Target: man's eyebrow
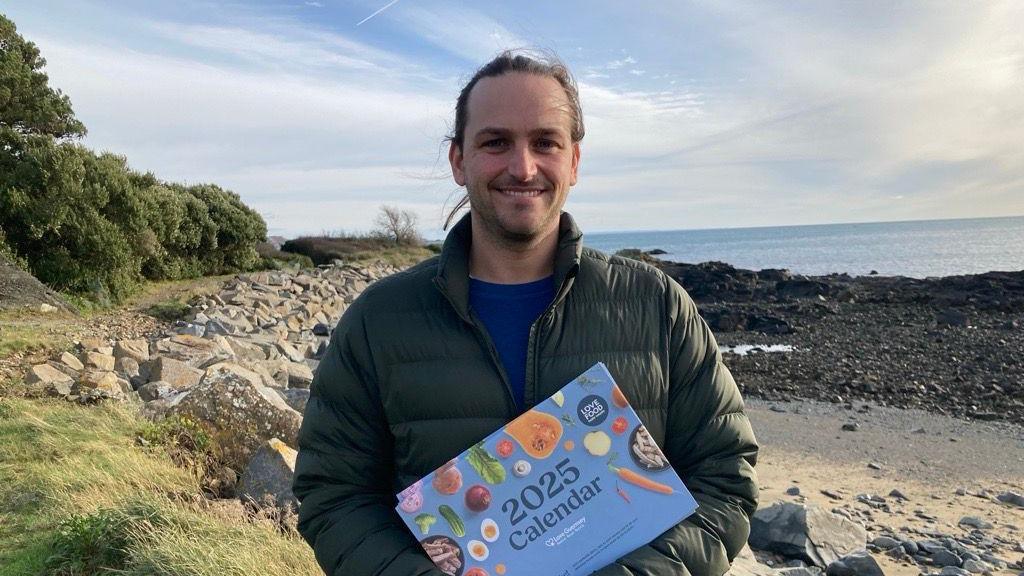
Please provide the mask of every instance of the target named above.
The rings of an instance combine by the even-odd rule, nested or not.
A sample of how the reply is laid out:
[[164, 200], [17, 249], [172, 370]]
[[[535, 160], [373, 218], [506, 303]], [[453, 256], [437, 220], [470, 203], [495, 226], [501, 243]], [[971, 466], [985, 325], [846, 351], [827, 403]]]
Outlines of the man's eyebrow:
[[[477, 131], [476, 135], [477, 137], [485, 135], [508, 135], [512, 133], [512, 131], [506, 128], [494, 127], [484, 127]], [[546, 127], [548, 128], [538, 128], [530, 131], [529, 136], [563, 135], [565, 131], [554, 128]]]

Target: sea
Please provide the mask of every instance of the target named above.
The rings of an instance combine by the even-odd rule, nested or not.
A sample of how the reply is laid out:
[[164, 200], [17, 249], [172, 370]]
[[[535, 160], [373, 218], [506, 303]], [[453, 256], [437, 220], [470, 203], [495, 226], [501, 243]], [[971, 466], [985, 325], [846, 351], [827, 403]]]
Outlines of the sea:
[[795, 273], [811, 275], [846, 273], [854, 276], [872, 274], [921, 278], [980, 273], [990, 271], [1024, 271], [1024, 216], [1008, 217], [741, 228], [690, 230], [584, 233], [584, 244], [609, 253], [633, 247], [646, 251], [658, 249], [668, 252], [658, 257], [664, 260], [689, 263], [720, 261], [745, 269], [785, 268]]

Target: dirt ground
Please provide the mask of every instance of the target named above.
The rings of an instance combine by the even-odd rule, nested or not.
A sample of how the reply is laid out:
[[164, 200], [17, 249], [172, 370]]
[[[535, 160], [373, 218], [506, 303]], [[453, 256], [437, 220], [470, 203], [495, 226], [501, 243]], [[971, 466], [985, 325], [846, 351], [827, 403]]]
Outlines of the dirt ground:
[[[757, 466], [763, 507], [777, 501], [809, 502], [830, 509], [846, 506], [871, 512], [875, 523], [869, 525], [869, 539], [882, 534], [884, 527], [898, 534], [913, 529], [941, 532], [956, 537], [970, 532], [957, 524], [966, 515], [981, 517], [994, 525], [988, 534], [1024, 544], [1024, 510], [995, 501], [989, 496], [1007, 491], [1024, 492], [1024, 428], [1004, 423], [975, 423], [920, 411], [878, 407], [860, 403], [847, 410], [843, 405], [804, 401], [782, 403], [748, 400], [748, 413], [762, 448]], [[874, 554], [888, 576], [917, 576], [922, 570], [912, 563], [898, 562], [882, 554]], [[873, 494], [886, 497], [892, 512], [873, 509], [855, 500], [858, 494]], [[1022, 552], [1005, 549], [999, 556], [1010, 563], [1022, 560]], [[895, 488], [906, 496], [906, 502], [887, 496]], [[842, 431], [842, 425], [856, 422], [857, 431]], [[995, 573], [1016, 576], [1021, 570], [1008, 569]], [[796, 497], [785, 493], [794, 486], [801, 491]], [[823, 489], [832, 492], [836, 499], [822, 493]], [[926, 537], [909, 533], [917, 541]], [[918, 511], [935, 519], [923, 519]], [[987, 491], [988, 497], [975, 495]]]

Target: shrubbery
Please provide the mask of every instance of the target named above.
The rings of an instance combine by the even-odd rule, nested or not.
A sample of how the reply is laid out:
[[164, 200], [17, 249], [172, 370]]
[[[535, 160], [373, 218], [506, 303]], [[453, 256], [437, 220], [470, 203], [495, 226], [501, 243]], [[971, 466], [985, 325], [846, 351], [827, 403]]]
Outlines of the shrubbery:
[[14, 253], [42, 281], [57, 289], [85, 295], [100, 301], [120, 299], [134, 290], [142, 280], [174, 279], [254, 269], [262, 263], [255, 246], [266, 237], [266, 226], [261, 216], [243, 204], [238, 195], [213, 185], [181, 185], [162, 182], [152, 175], [132, 171], [123, 157], [107, 153], [97, 154], [71, 140], [85, 134], [85, 127], [75, 119], [67, 96], [48, 87], [38, 49], [18, 35], [12, 22], [0, 15], [0, 250]]

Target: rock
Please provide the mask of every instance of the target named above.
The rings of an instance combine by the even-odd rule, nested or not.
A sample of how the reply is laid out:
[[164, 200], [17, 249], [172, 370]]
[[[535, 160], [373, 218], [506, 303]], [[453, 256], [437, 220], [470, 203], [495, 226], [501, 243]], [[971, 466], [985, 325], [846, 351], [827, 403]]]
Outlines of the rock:
[[203, 371], [192, 367], [180, 360], [163, 356], [159, 356], [146, 363], [150, 381], [164, 381], [177, 390], [187, 389], [199, 383], [204, 375]]
[[931, 558], [933, 565], [941, 567], [950, 566], [960, 567], [962, 563], [962, 559], [960, 557], [946, 549], [939, 549], [932, 554]]
[[143, 384], [137, 391], [141, 400], [147, 402], [163, 398], [167, 398], [173, 396], [177, 391], [169, 383], [162, 381], [157, 381]]
[[844, 431], [859, 431], [860, 427], [859, 423], [844, 423], [841, 428]]
[[85, 351], [82, 355], [81, 359], [83, 364], [86, 368], [93, 368], [106, 371], [110, 371], [114, 370], [115, 360], [113, 356], [94, 351]]
[[1004, 503], [1024, 508], [1024, 495], [1019, 494], [1011, 491], [1007, 491], [996, 496], [997, 500]]
[[313, 371], [304, 363], [290, 362], [287, 367], [288, 379], [288, 386], [292, 388], [309, 388], [313, 380], [314, 376]]
[[777, 552], [791, 558], [798, 558], [823, 568], [845, 555], [864, 548], [867, 537], [866, 529], [852, 521], [812, 505], [806, 505], [787, 502], [781, 502], [756, 512], [751, 522], [750, 544], [753, 548]]
[[745, 545], [737, 556], [733, 561], [730, 569], [724, 576], [778, 576], [780, 572], [768, 566], [758, 563], [753, 553], [748, 546]]
[[120, 340], [115, 343], [113, 354], [116, 359], [127, 357], [134, 359], [137, 363], [141, 364], [150, 359], [149, 343], [144, 339], [134, 339], [130, 340]]
[[894, 489], [890, 491], [889, 496], [904, 501], [910, 501], [899, 489]]
[[154, 343], [154, 353], [166, 357], [178, 360], [196, 368], [204, 368], [215, 363], [233, 358], [233, 353], [229, 350], [225, 350], [216, 341], [183, 334], [179, 334], [166, 339], [159, 340]]
[[92, 351], [98, 352], [102, 354], [108, 354], [112, 355], [113, 349], [106, 340], [99, 338], [85, 338], [79, 342], [79, 347], [83, 352]]
[[39, 312], [46, 314], [52, 313], [58, 310], [58, 308], [54, 306], [47, 303], [42, 303], [39, 307]]
[[119, 396], [123, 393], [117, 374], [111, 370], [102, 370], [91, 368], [87, 368], [82, 374], [78, 382], [79, 387], [106, 392], [114, 397]]
[[939, 572], [940, 576], [970, 576], [970, 572], [967, 571], [959, 567], [953, 566], [946, 566]]
[[310, 390], [294, 388], [292, 389], [274, 389], [283, 398], [287, 404], [301, 414], [304, 413], [310, 394]]
[[46, 364], [58, 370], [74, 380], [79, 377], [79, 372], [73, 369], [61, 362], [51, 360], [47, 360]]
[[987, 530], [993, 528], [993, 524], [975, 516], [964, 516], [959, 520], [958, 525], [967, 526], [983, 530]]
[[276, 346], [282, 355], [289, 360], [293, 362], [301, 362], [304, 360], [305, 356], [300, 352], [296, 348], [286, 341], [281, 340], [276, 343]]
[[988, 565], [980, 561], [972, 559], [968, 559], [963, 562], [962, 568], [968, 572], [976, 574], [984, 573], [990, 569]]
[[331, 329], [329, 325], [325, 323], [316, 323], [312, 329], [312, 333], [317, 336], [329, 336], [331, 332]]
[[796, 496], [800, 495], [800, 488], [795, 486], [788, 488], [785, 493], [788, 495], [792, 496]]
[[34, 389], [50, 395], [65, 396], [71, 393], [71, 388], [74, 383], [74, 379], [63, 372], [47, 364], [40, 364], [31, 367], [25, 377], [25, 383]]
[[826, 570], [826, 576], [885, 576], [885, 575], [878, 563], [867, 551], [862, 550], [847, 555], [829, 564]]
[[224, 451], [225, 460], [235, 469], [242, 469], [255, 450], [264, 442], [276, 436], [287, 444], [295, 445], [302, 416], [292, 408], [272, 389], [261, 384], [258, 375], [236, 364], [225, 362], [209, 367], [200, 383], [175, 399], [168, 411], [172, 414], [180, 414], [192, 416], [215, 430], [215, 439]]
[[883, 468], [880, 464], [873, 462], [869, 462], [867, 465], [868, 468], [875, 470], [882, 470]]
[[297, 452], [277, 438], [272, 438], [260, 446], [253, 455], [238, 483], [238, 497], [244, 502], [260, 504], [271, 501], [279, 508], [298, 509], [298, 502], [293, 493], [291, 487]]
[[872, 544], [882, 550], [889, 550], [901, 546], [901, 542], [892, 537], [884, 536], [880, 536], [875, 538], [871, 542]]
[[123, 377], [130, 380], [139, 376], [140, 376], [140, 366], [137, 360], [132, 357], [124, 356], [117, 359], [115, 363], [115, 372], [116, 372]]
[[76, 357], [72, 354], [65, 351], [60, 356], [58, 360], [61, 363], [75, 371], [81, 372], [84, 368], [84, 364]]

